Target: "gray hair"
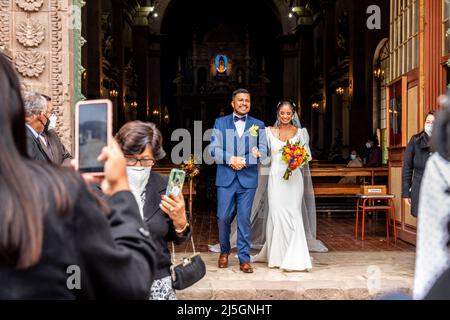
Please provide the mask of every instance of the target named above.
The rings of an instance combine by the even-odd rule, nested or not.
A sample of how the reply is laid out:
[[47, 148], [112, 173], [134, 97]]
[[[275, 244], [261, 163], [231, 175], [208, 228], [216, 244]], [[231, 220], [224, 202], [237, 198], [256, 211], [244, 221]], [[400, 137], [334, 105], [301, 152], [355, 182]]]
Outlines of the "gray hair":
[[46, 112], [48, 107], [48, 103], [46, 99], [40, 94], [35, 92], [28, 91], [24, 91], [26, 92], [23, 92], [23, 97], [25, 112], [25, 117], [29, 117], [33, 115], [37, 115], [41, 112]]

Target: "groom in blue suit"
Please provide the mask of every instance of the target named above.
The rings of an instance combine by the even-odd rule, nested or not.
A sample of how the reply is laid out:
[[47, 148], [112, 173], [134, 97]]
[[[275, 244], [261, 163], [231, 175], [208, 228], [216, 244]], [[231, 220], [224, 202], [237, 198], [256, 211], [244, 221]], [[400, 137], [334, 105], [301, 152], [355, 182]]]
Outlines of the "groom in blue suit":
[[234, 110], [233, 114], [216, 119], [209, 149], [209, 153], [214, 159], [217, 165], [216, 184], [217, 188], [218, 206], [217, 212], [221, 253], [219, 257], [218, 265], [220, 269], [228, 267], [228, 256], [231, 250], [230, 241], [230, 228], [233, 214], [237, 208], [237, 247], [240, 266], [240, 270], [246, 273], [252, 273], [253, 269], [250, 263], [251, 231], [250, 215], [253, 201], [258, 183], [258, 171], [257, 166], [259, 157], [265, 158], [267, 154], [267, 147], [264, 123], [248, 115], [251, 106], [250, 93], [244, 89], [239, 89], [233, 92], [231, 105]]

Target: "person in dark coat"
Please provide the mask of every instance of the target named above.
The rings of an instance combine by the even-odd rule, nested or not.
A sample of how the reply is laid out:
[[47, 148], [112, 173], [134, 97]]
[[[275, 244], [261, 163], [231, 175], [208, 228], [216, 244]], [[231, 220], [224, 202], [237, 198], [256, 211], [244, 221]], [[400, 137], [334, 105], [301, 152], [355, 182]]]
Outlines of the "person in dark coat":
[[56, 168], [44, 162], [32, 160], [27, 155], [25, 124], [25, 116], [18, 78], [9, 62], [0, 53], [0, 108], [2, 112], [0, 123], [2, 130], [0, 137], [0, 215], [0, 300], [5, 299], [144, 299], [148, 297], [148, 282], [152, 281], [156, 257], [155, 246], [139, 215], [138, 207], [129, 189], [126, 173], [125, 160], [117, 143], [103, 150], [99, 161], [105, 161], [105, 178], [102, 183], [103, 192], [108, 196], [108, 202], [104, 203], [91, 192], [79, 174], [69, 169]]
[[417, 134], [412, 136], [408, 144], [404, 155], [402, 177], [402, 197], [407, 204], [411, 206], [411, 213], [414, 217], [418, 217], [418, 207], [419, 193], [421, 182], [425, 167], [427, 161], [432, 152], [430, 146], [430, 139], [435, 118], [434, 113], [428, 113], [425, 122], [424, 130]]
[[162, 148], [162, 137], [161, 133], [154, 124], [138, 121], [133, 121], [124, 125], [117, 134], [116, 138], [127, 160], [127, 171], [131, 189], [138, 203], [142, 217], [156, 243], [159, 254], [153, 283], [148, 283], [150, 290], [150, 300], [173, 300], [177, 298], [173, 285], [170, 271], [171, 261], [171, 254], [168, 247], [171, 243], [182, 244], [191, 237], [191, 228], [186, 215], [184, 198], [181, 192], [178, 196], [170, 195], [170, 197], [165, 196], [168, 178], [150, 170], [156, 161], [163, 158], [165, 154]]
[[44, 131], [48, 128], [50, 122], [49, 120], [52, 110], [48, 108], [47, 102], [44, 97], [37, 93], [29, 91], [23, 93], [25, 113], [25, 126], [27, 142], [27, 153], [31, 160], [38, 160], [46, 162], [51, 162], [50, 158], [44, 150], [45, 144], [45, 139], [43, 136]]
[[365, 154], [364, 161], [364, 166], [367, 167], [380, 167], [382, 164], [382, 152], [380, 147], [379, 146], [378, 138], [375, 136], [373, 137], [369, 137], [366, 141], [366, 148], [367, 150]]
[[[49, 118], [50, 123], [44, 130], [42, 136], [45, 142], [42, 146], [44, 151], [52, 163], [56, 164], [56, 165], [69, 167], [72, 157], [71, 155], [62, 142], [59, 136], [55, 130], [57, 119], [57, 117], [53, 112]], [[41, 94], [46, 100], [48, 106], [47, 110], [53, 111], [52, 99], [48, 96]]]

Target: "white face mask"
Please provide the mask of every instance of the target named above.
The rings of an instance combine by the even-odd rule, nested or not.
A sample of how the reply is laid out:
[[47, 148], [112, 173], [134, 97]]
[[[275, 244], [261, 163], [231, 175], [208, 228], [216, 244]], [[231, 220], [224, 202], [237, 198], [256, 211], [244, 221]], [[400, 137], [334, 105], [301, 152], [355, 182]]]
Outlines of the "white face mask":
[[50, 123], [49, 125], [49, 129], [55, 129], [57, 124], [57, 120], [58, 118], [55, 114], [51, 114], [53, 115], [49, 118]]
[[133, 192], [137, 192], [142, 193], [144, 190], [150, 176], [151, 171], [151, 167], [145, 167], [127, 166], [127, 173], [130, 187]]
[[424, 129], [424, 130], [428, 136], [431, 136], [433, 127], [433, 124], [425, 124]]
[[371, 148], [372, 147], [371, 143], [367, 142], [366, 144], [366, 148]]
[[131, 191], [135, 198], [138, 205], [141, 217], [144, 218], [143, 209], [144, 204], [142, 200], [142, 194], [145, 190], [151, 171], [151, 167], [143, 167], [127, 166], [127, 174], [130, 187]]

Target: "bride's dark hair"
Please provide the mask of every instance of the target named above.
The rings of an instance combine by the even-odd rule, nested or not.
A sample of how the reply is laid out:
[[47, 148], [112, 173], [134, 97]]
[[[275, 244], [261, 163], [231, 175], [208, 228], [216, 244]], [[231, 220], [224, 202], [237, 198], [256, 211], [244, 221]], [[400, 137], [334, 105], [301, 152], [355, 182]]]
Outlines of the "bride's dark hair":
[[295, 112], [295, 107], [296, 109], [295, 103], [289, 100], [281, 100], [277, 105], [277, 114], [281, 108], [286, 105], [289, 106], [292, 112]]

